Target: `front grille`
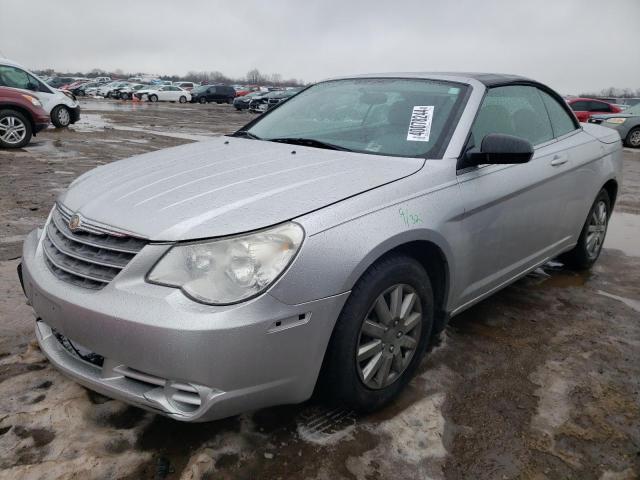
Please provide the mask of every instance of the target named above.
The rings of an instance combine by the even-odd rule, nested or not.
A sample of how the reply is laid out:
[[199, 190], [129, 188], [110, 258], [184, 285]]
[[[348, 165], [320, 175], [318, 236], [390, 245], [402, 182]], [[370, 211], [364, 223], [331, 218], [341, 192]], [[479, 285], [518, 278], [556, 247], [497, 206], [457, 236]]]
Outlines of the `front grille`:
[[46, 234], [43, 240], [43, 248], [45, 260], [51, 271], [60, 279], [81, 287], [98, 290], [102, 288], [112, 280], [146, 244], [146, 240], [107, 231], [101, 227], [85, 223], [81, 225], [80, 229], [72, 231], [69, 225], [71, 213], [56, 205], [52, 214], [51, 219], [46, 228]]

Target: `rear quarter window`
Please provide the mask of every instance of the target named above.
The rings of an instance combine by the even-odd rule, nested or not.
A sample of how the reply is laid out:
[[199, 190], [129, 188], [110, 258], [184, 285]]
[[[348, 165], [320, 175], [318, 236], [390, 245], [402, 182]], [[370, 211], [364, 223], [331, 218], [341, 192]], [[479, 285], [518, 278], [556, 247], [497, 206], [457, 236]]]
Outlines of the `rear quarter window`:
[[548, 112], [552, 127], [554, 137], [559, 137], [576, 130], [577, 128], [574, 121], [566, 110], [559, 104], [557, 100], [550, 95], [546, 91], [538, 90], [543, 100], [545, 106]]

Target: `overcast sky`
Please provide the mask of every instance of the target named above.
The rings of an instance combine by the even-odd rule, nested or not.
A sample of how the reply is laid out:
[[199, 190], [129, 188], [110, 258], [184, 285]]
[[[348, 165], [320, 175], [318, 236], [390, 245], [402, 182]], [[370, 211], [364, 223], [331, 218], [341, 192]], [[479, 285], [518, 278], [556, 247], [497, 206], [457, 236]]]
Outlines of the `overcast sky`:
[[264, 73], [280, 73], [284, 77], [313, 81], [344, 74], [395, 71], [491, 71], [526, 75], [546, 83], [563, 93], [597, 90], [610, 86], [640, 88], [640, 0], [389, 0], [343, 1], [329, 0], [214, 1], [198, 0], [107, 0], [0, 0], [0, 54], [34, 69], [51, 67], [59, 70], [119, 69], [157, 74], [184, 74], [191, 70], [218, 70], [230, 76], [243, 76], [254, 66]]

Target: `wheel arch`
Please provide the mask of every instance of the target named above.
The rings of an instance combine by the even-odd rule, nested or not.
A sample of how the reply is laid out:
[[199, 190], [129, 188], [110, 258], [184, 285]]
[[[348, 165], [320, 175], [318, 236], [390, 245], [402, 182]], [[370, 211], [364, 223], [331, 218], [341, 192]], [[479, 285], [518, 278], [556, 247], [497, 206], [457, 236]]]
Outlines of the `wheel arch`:
[[[5, 103], [0, 109], [1, 110], [13, 110], [18, 112], [24, 116], [29, 121], [31, 128], [32, 132], [35, 132], [35, 124], [31, 114], [27, 109], [19, 105], [12, 103]], [[31, 133], [34, 135], [35, 137], [35, 133]]]
[[616, 179], [610, 179], [601, 187], [607, 192], [611, 204], [609, 209], [612, 211], [614, 207], [616, 201], [618, 190], [618, 183]]
[[444, 328], [449, 317], [447, 308], [451, 282], [451, 269], [448, 259], [446, 243], [441, 243], [435, 238], [399, 238], [395, 237], [381, 245], [371, 255], [364, 259], [353, 272], [349, 281], [351, 289], [370, 267], [385, 257], [396, 254], [404, 254], [415, 259], [422, 265], [429, 276], [434, 294], [435, 310], [435, 316], [434, 333], [438, 333]]

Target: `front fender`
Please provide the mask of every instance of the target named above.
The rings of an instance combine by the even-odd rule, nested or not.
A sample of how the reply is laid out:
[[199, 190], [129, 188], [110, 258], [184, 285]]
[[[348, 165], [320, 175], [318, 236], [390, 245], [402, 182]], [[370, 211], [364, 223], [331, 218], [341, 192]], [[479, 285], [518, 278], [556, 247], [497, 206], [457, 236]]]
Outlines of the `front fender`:
[[[448, 238], [455, 236], [456, 228], [454, 219], [460, 215], [463, 210], [458, 194], [457, 184], [434, 193], [420, 196], [392, 204], [381, 209], [310, 235], [305, 241], [298, 256], [289, 269], [270, 291], [271, 295], [288, 304], [297, 304], [342, 293], [350, 290], [365, 271], [379, 258], [391, 250], [409, 242], [426, 241], [433, 243], [442, 251], [448, 264], [453, 254]], [[449, 286], [453, 281], [453, 269], [449, 268]]]

